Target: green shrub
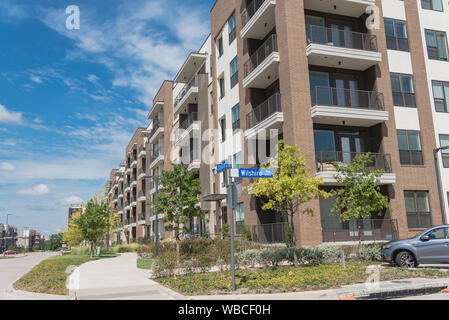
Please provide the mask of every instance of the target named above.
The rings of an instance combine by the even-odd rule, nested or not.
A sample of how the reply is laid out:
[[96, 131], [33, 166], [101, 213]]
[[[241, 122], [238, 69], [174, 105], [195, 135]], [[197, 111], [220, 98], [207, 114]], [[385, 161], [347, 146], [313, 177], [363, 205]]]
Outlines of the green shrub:
[[251, 227], [245, 224], [243, 224], [241, 232], [241, 236], [243, 240], [251, 241], [252, 240], [252, 236]]
[[229, 237], [230, 235], [230, 225], [228, 224], [224, 224], [222, 227], [222, 233], [223, 237]]
[[322, 244], [315, 248], [315, 249], [321, 251], [323, 256], [324, 262], [325, 263], [332, 263], [337, 262], [341, 258], [341, 254], [342, 248], [334, 245], [328, 244]]
[[71, 250], [71, 254], [74, 255], [88, 255], [90, 254], [89, 249], [88, 247], [72, 247]]
[[170, 251], [169, 251], [158, 255], [158, 257], [154, 262], [152, 266], [152, 271], [154, 276], [158, 278], [163, 277], [172, 277], [174, 274], [175, 270], [177, 266], [177, 256], [176, 252]]
[[180, 246], [180, 254], [187, 257], [194, 256], [198, 256], [206, 254], [209, 252], [213, 244], [212, 240], [200, 238], [198, 238], [191, 240], [187, 240], [181, 241]]
[[381, 259], [381, 249], [382, 243], [374, 243], [370, 244], [362, 244], [359, 248], [358, 256], [360, 260], [367, 261], [380, 261]]
[[325, 262], [323, 251], [315, 248], [309, 247], [305, 247], [301, 248], [297, 248], [296, 251], [297, 256], [299, 264], [307, 264], [316, 265], [321, 264]]
[[283, 249], [271, 249], [265, 248], [258, 251], [258, 259], [262, 264], [266, 266], [270, 266], [273, 268], [277, 267], [279, 263], [283, 261], [286, 257]]
[[239, 255], [238, 254], [240, 263], [243, 266], [247, 266], [254, 267], [256, 264], [260, 263], [259, 256], [259, 250], [257, 249], [252, 249], [241, 252]]
[[293, 233], [293, 228], [290, 226], [289, 225], [286, 229], [285, 234], [285, 243], [288, 248], [290, 248], [294, 247], [294, 243], [293, 238], [294, 240]]

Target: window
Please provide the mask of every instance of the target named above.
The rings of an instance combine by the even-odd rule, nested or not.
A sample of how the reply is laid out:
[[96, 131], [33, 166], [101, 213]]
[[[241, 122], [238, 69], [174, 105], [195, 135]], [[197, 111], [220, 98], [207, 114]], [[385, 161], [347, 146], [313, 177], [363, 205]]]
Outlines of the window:
[[449, 82], [433, 81], [432, 82], [433, 90], [435, 106], [436, 112], [448, 112], [449, 114]]
[[422, 8], [425, 9], [439, 11], [443, 11], [442, 0], [421, 0]]
[[238, 169], [242, 168], [243, 163], [242, 158], [242, 152], [239, 152], [233, 155], [233, 167], [234, 169]]
[[236, 234], [241, 234], [244, 223], [245, 218], [244, 215], [244, 203], [238, 203], [236, 209]]
[[[449, 150], [443, 150], [441, 151], [442, 155], [442, 159], [443, 167], [445, 168], [449, 168]], [[440, 146], [442, 147], [449, 146], [449, 135], [441, 134], [440, 135]]]
[[389, 19], [384, 19], [385, 27], [387, 42], [387, 48], [391, 50], [397, 50], [402, 51], [409, 52], [409, 48], [407, 28], [406, 22], [401, 20]]
[[214, 99], [213, 92], [210, 92], [210, 109], [212, 115], [214, 112]]
[[391, 73], [391, 82], [393, 94], [393, 98], [394, 106], [407, 107], [411, 107], [416, 108], [416, 101], [414, 91], [414, 86], [413, 79], [412, 75], [405, 74]]
[[221, 134], [222, 138], [222, 142], [224, 142], [226, 139], [226, 120], [227, 119], [223, 118], [221, 119], [220, 120]]
[[233, 132], [234, 132], [239, 129], [240, 129], [240, 111], [239, 104], [238, 104], [232, 108], [232, 124]]
[[223, 54], [223, 39], [221, 36], [218, 40], [218, 44], [217, 45], [219, 57], [221, 57]]
[[447, 239], [447, 234], [448, 236], [447, 230], [448, 232], [447, 228], [437, 228], [439, 229], [435, 229], [425, 234], [425, 236], [428, 236], [430, 240], [438, 240]]
[[237, 56], [231, 61], [230, 65], [231, 85], [231, 90], [237, 83], [238, 85], [238, 63]]
[[224, 78], [220, 78], [219, 81], [220, 98], [221, 101], [224, 98], [225, 94], [225, 85]]
[[429, 30], [425, 29], [425, 34], [427, 46], [428, 56], [429, 59], [437, 60], [448, 61], [448, 47], [447, 42], [446, 33], [441, 31]]
[[236, 19], [235, 12], [228, 21], [229, 42], [230, 45], [236, 38]]
[[431, 217], [429, 199], [429, 193], [426, 191], [405, 191], [404, 194], [408, 225], [409, 228], [428, 228], [432, 226]]
[[402, 130], [397, 130], [399, 148], [400, 158], [400, 163], [403, 165], [424, 165], [420, 135], [420, 131]]

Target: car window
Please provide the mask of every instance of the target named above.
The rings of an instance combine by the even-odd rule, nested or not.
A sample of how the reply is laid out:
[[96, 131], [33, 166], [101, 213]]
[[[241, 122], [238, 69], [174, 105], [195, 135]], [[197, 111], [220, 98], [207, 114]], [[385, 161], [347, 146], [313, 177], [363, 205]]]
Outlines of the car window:
[[429, 238], [430, 240], [445, 239], [447, 238], [447, 228], [440, 228], [431, 231], [426, 234]]

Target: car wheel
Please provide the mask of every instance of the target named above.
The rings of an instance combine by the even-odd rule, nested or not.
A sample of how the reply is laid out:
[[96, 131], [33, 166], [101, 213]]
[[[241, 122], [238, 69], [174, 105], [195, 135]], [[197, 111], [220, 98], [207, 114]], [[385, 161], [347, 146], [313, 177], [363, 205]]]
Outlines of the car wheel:
[[396, 260], [396, 264], [401, 267], [413, 268], [417, 267], [418, 263], [417, 265], [416, 260], [412, 253], [411, 253], [407, 251], [402, 251], [398, 253], [395, 260]]

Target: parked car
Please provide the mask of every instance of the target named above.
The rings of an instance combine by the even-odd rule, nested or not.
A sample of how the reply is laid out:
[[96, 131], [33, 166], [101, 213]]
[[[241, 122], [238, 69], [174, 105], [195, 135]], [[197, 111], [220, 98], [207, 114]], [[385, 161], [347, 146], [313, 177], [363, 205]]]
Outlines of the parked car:
[[12, 250], [7, 250], [2, 254], [7, 255], [13, 255], [18, 254], [16, 251]]
[[421, 264], [432, 264], [436, 263], [441, 264], [449, 263], [449, 225], [443, 225], [441, 226], [433, 227], [409, 239], [394, 241], [389, 242], [382, 246], [381, 253], [382, 261], [403, 267], [414, 268]]

